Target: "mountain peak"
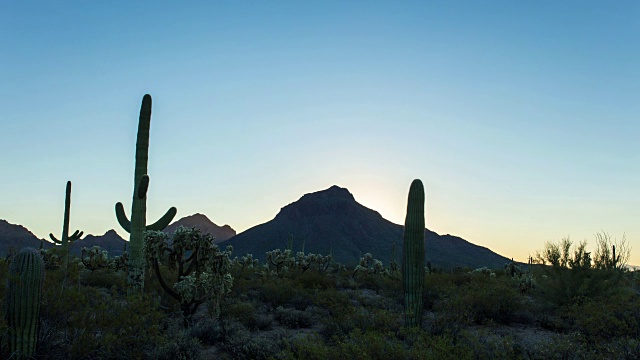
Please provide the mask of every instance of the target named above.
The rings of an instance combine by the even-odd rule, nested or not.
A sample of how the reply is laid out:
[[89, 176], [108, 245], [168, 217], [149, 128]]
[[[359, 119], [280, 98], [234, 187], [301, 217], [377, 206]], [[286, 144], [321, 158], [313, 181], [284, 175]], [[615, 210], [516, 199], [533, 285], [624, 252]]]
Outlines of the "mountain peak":
[[330, 198], [342, 198], [352, 200], [356, 201], [355, 200], [355, 199], [348, 189], [340, 187], [336, 185], [332, 185], [332, 186], [325, 190], [322, 190], [314, 193], [308, 194], [306, 195], [312, 195], [316, 194], [319, 195], [321, 194], [326, 196]]
[[200, 221], [206, 221], [211, 222], [211, 221], [206, 215], [199, 213], [195, 213], [195, 214], [187, 216], [181, 219], [190, 219]]
[[236, 235], [236, 231], [228, 225], [219, 226], [212, 222], [206, 215], [199, 213], [195, 213], [195, 214], [184, 217], [176, 221], [167, 227], [163, 232], [172, 233], [180, 226], [190, 227], [195, 227], [204, 233], [211, 233], [214, 237], [216, 243], [226, 240]]
[[357, 203], [355, 199], [348, 189], [334, 185], [327, 189], [303, 195], [299, 200], [282, 208], [276, 217], [285, 217], [291, 219], [307, 218], [332, 214], [336, 216], [342, 216], [348, 213], [351, 213], [361, 205]]
[[114, 229], [111, 229], [107, 231], [102, 235], [103, 237], [108, 236], [119, 236]]

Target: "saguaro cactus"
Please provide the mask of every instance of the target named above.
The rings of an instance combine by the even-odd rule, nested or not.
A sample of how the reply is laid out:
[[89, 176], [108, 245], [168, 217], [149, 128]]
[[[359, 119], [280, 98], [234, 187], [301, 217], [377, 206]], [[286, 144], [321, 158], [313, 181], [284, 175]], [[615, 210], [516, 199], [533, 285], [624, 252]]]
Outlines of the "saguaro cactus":
[[23, 248], [13, 259], [9, 269], [5, 309], [5, 319], [10, 329], [8, 347], [13, 355], [18, 359], [31, 358], [35, 352], [40, 304], [45, 271], [44, 262], [38, 250], [31, 248]]
[[149, 138], [152, 99], [147, 93], [143, 98], [140, 112], [136, 146], [135, 163], [134, 186], [131, 215], [131, 221], [127, 218], [122, 203], [118, 202], [115, 207], [116, 217], [121, 226], [130, 234], [128, 274], [128, 283], [130, 287], [130, 292], [140, 292], [144, 285], [145, 258], [143, 252], [144, 230], [162, 230], [171, 222], [178, 210], [173, 206], [156, 222], [150, 225], [146, 225], [146, 195], [149, 184], [149, 177], [147, 173]]
[[423, 299], [422, 299], [424, 283], [425, 233], [425, 215], [424, 211], [425, 199], [425, 195], [422, 182], [418, 179], [412, 181], [408, 197], [407, 213], [405, 223], [403, 239], [402, 273], [404, 297], [405, 327], [417, 327], [421, 325]]
[[72, 243], [77, 240], [83, 235], [82, 231], [77, 230], [69, 237], [69, 219], [70, 215], [71, 193], [71, 181], [68, 181], [66, 185], [65, 207], [63, 227], [62, 238], [59, 240], [51, 233], [49, 234], [52, 241], [57, 245], [61, 245], [64, 252], [67, 253]]

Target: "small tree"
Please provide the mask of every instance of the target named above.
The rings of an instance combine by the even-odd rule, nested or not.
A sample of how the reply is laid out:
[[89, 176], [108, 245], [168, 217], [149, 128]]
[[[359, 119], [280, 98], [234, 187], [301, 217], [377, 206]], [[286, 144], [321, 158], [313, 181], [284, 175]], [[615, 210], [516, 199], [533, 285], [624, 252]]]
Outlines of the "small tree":
[[577, 246], [573, 246], [573, 255], [571, 251], [573, 243], [569, 237], [564, 237], [559, 243], [549, 242], [546, 243], [542, 251], [538, 251], [531, 260], [532, 262], [542, 264], [544, 265], [549, 264], [555, 269], [587, 269], [591, 267], [591, 253], [586, 251], [587, 242], [585, 241], [578, 243]]
[[630, 258], [631, 248], [627, 242], [625, 233], [623, 235], [621, 241], [613, 240], [609, 234], [603, 232], [595, 234], [596, 240], [596, 249], [594, 257], [594, 267], [601, 269], [609, 269], [622, 270], [626, 269]]
[[[201, 304], [207, 302], [212, 316], [217, 317], [220, 311], [220, 306], [223, 296], [231, 290], [233, 279], [230, 273], [231, 263], [230, 257], [232, 249], [229, 245], [225, 251], [219, 251], [218, 246], [213, 243], [214, 239], [210, 233], [202, 234], [198, 228], [179, 227], [172, 235], [170, 242], [167, 233], [159, 231], [146, 231], [144, 250], [147, 262], [155, 273], [163, 290], [179, 302], [184, 319], [185, 327], [189, 326], [193, 315]], [[171, 286], [167, 284], [161, 270], [161, 264], [177, 275], [177, 282]]]

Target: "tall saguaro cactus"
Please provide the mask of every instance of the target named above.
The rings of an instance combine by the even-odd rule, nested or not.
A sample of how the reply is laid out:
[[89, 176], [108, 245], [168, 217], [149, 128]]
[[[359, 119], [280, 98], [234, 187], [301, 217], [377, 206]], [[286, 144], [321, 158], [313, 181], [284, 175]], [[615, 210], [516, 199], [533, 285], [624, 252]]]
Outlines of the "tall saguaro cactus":
[[425, 194], [422, 182], [418, 178], [412, 182], [409, 192], [406, 217], [403, 238], [402, 274], [404, 297], [405, 327], [419, 327], [421, 324], [423, 302], [424, 272], [425, 244], [425, 214], [424, 210], [425, 202]]
[[131, 213], [131, 221], [127, 218], [122, 203], [118, 202], [115, 207], [116, 217], [121, 226], [130, 234], [128, 274], [128, 283], [130, 287], [130, 293], [141, 292], [144, 285], [145, 260], [143, 252], [144, 230], [162, 230], [171, 222], [178, 210], [173, 206], [156, 222], [150, 225], [146, 225], [146, 195], [149, 184], [149, 177], [147, 173], [149, 138], [152, 99], [147, 93], [143, 98], [140, 112], [136, 144], [135, 163], [134, 186]]
[[45, 264], [38, 250], [31, 248], [25, 248], [16, 254], [10, 265], [5, 306], [5, 319], [9, 327], [8, 347], [12, 355], [19, 359], [31, 358], [35, 352], [39, 314], [45, 270]]
[[77, 230], [69, 237], [69, 219], [70, 215], [71, 193], [71, 181], [68, 181], [66, 185], [65, 207], [63, 227], [62, 238], [59, 241], [51, 232], [49, 235], [53, 242], [58, 245], [61, 245], [64, 253], [68, 253], [68, 251], [72, 243], [77, 240], [83, 235], [82, 231]]

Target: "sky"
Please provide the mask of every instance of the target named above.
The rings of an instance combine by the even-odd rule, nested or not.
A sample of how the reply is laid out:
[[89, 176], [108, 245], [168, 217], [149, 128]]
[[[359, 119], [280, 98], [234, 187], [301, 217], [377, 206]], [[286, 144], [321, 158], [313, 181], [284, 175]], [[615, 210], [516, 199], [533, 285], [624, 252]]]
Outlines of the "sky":
[[335, 185], [348, 188], [356, 200], [394, 223], [403, 224], [410, 181], [418, 177], [426, 186], [426, 227], [439, 233], [456, 235], [521, 262], [549, 241], [556, 242], [568, 236], [575, 242], [586, 240], [594, 251], [596, 233], [604, 231], [619, 241], [624, 234], [632, 249], [630, 263], [640, 265], [640, 52], [640, 1], [189, 1], [48, 1], [0, 1], [0, 218], [27, 227], [39, 237], [61, 234], [66, 180], [72, 181], [71, 228], [98, 235], [112, 228], [127, 239], [114, 214], [115, 202], [123, 202], [128, 214], [132, 195], [136, 131], [142, 95], [149, 93], [153, 99], [149, 159], [148, 223], [156, 220], [172, 206], [178, 207], [178, 218], [202, 212], [218, 225], [228, 224], [239, 232], [272, 219], [282, 207], [307, 194]]

